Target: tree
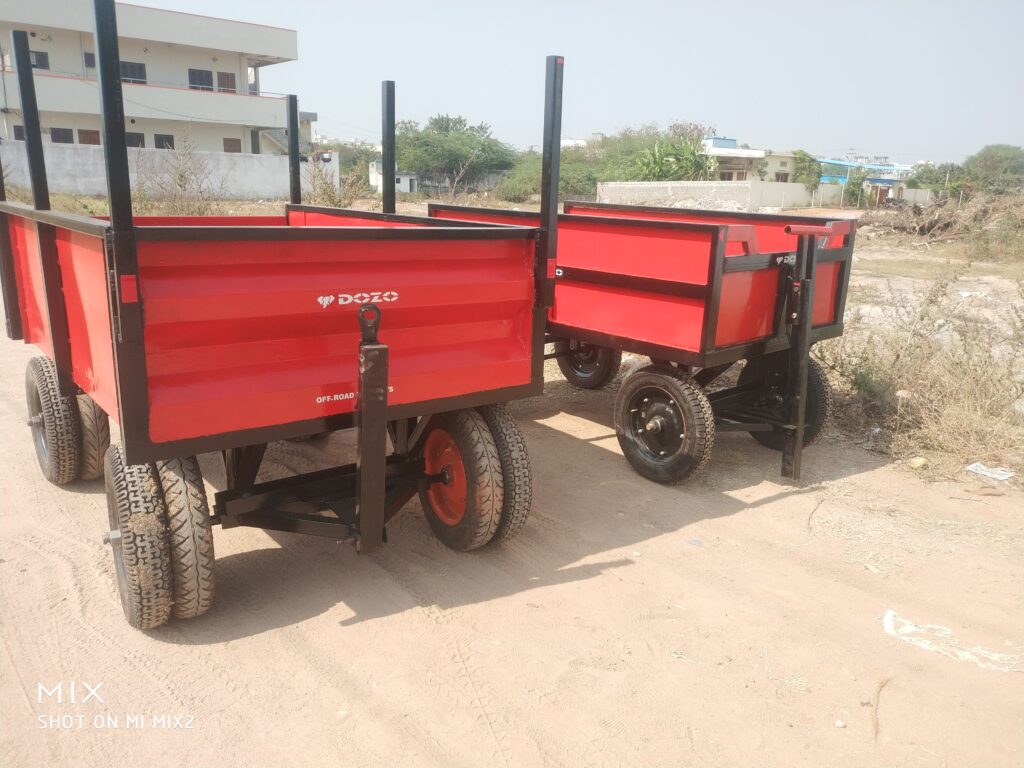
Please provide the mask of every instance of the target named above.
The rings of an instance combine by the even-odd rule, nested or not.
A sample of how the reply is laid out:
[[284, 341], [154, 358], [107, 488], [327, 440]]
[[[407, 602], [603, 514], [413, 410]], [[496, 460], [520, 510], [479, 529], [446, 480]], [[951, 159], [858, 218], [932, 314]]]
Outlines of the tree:
[[642, 151], [636, 162], [640, 180], [710, 180], [717, 170], [717, 162], [715, 158], [704, 153], [702, 143], [691, 138], [680, 137], [673, 141], [657, 141], [652, 148]]
[[843, 195], [843, 206], [856, 208], [863, 207], [868, 207], [870, 195], [865, 192], [864, 187], [867, 182], [869, 175], [867, 169], [857, 168], [851, 168], [845, 184], [845, 189]]
[[1024, 149], [1018, 146], [999, 144], [986, 146], [976, 154], [968, 158], [963, 165], [966, 175], [982, 190], [1000, 194], [1019, 190], [1024, 187]]
[[415, 121], [403, 121], [396, 126], [396, 153], [399, 167], [447, 185], [449, 195], [454, 197], [457, 192], [481, 178], [488, 172], [506, 170], [512, 167], [515, 160], [515, 152], [510, 146], [494, 138], [488, 124], [470, 125], [464, 117], [445, 115], [434, 115], [422, 129]]
[[945, 190], [957, 195], [964, 188], [967, 181], [967, 177], [964, 167], [955, 163], [944, 163], [937, 165], [929, 163], [920, 163], [914, 167], [913, 171], [906, 181], [907, 187], [913, 189], [927, 189], [937, 192]]
[[794, 162], [794, 181], [803, 183], [808, 192], [813, 193], [820, 186], [821, 169], [820, 162], [809, 153], [803, 150], [793, 150]]

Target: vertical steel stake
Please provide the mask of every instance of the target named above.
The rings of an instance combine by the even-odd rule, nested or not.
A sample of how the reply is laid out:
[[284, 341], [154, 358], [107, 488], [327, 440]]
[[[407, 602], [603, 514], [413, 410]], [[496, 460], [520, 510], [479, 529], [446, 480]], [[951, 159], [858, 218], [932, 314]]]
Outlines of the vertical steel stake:
[[379, 547], [384, 541], [387, 441], [388, 346], [378, 342], [378, 334], [381, 318], [380, 309], [372, 304], [364, 304], [357, 309], [361, 335], [359, 355], [358, 465], [357, 472], [358, 527], [357, 550], [362, 555]]
[[396, 199], [396, 149], [395, 126], [395, 81], [382, 81], [382, 172], [381, 176], [382, 194], [382, 212], [391, 214], [395, 213]]

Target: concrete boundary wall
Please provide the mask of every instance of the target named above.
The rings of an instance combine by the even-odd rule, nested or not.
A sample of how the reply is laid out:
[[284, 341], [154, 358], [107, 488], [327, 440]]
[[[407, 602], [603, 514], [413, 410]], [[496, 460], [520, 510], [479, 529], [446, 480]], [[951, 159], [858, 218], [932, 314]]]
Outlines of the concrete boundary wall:
[[[211, 197], [230, 199], [283, 199], [288, 197], [288, 161], [285, 155], [251, 154], [196, 151], [192, 153], [204, 176], [204, 185]], [[104, 197], [107, 192], [103, 148], [96, 146], [45, 144], [44, 151], [50, 192]], [[174, 151], [166, 150], [129, 148], [129, 159], [132, 188], [137, 191], [139, 178], [150, 179], [168, 173]], [[28, 165], [24, 141], [5, 141], [0, 146], [0, 157], [8, 186], [29, 187]], [[306, 166], [303, 162], [303, 187], [308, 186]], [[337, 180], [336, 161], [331, 169]]]
[[755, 180], [741, 181], [678, 181], [656, 182], [615, 182], [599, 183], [597, 197], [600, 202], [635, 204], [663, 202], [672, 203], [682, 203], [699, 207], [722, 207], [755, 211], [764, 207], [778, 208], [810, 205], [811, 197], [804, 186], [798, 183], [787, 183]]
[[[732, 182], [720, 181], [610, 182], [597, 184], [597, 201], [624, 204], [659, 204], [701, 208], [722, 208], [753, 211], [771, 209], [828, 206], [851, 205], [849, 189], [844, 193], [844, 184], [823, 184], [811, 194], [802, 184], [754, 180]], [[903, 188], [898, 194], [910, 203], [923, 204], [931, 201], [932, 193], [928, 190]]]

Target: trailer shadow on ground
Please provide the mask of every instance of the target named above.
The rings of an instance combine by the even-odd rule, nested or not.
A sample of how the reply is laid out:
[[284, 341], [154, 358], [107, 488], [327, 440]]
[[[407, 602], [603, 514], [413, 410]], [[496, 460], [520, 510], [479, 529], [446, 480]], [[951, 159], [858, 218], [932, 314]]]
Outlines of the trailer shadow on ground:
[[[438, 616], [465, 607], [557, 585], [586, 580], [635, 565], [646, 541], [685, 529], [698, 521], [736, 514], [784, 500], [786, 513], [805, 520], [821, 500], [827, 483], [884, 466], [884, 458], [863, 450], [852, 451], [844, 437], [828, 437], [805, 454], [804, 478], [794, 485], [779, 477], [780, 456], [741, 433], [722, 433], [717, 440], [712, 460], [702, 474], [679, 486], [661, 486], [636, 475], [618, 451], [611, 418], [615, 391], [580, 392], [559, 381], [550, 382], [545, 396], [512, 403], [510, 407], [527, 439], [534, 476], [533, 513], [525, 529], [512, 542], [467, 554], [452, 552], [434, 539], [417, 500], [412, 501], [389, 525], [389, 544], [373, 555], [358, 557], [350, 546], [315, 537], [238, 529], [215, 536], [247, 536], [258, 548], [217, 558], [218, 593], [214, 610], [197, 620], [174, 623], [153, 633], [155, 638], [179, 644], [208, 644], [235, 640], [336, 611], [339, 627], [382, 619], [416, 609]], [[352, 433], [336, 433], [325, 439], [306, 443], [275, 443], [269, 449], [261, 478], [301, 472], [353, 459]], [[222, 484], [223, 472], [214, 457], [204, 457], [204, 472], [216, 488]], [[705, 545], [699, 538], [677, 537], [680, 559]]]

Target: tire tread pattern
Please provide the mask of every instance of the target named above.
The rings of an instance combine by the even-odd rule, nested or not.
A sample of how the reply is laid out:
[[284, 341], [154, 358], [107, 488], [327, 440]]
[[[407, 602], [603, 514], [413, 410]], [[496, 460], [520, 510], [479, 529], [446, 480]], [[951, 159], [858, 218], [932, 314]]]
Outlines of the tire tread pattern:
[[[616, 419], [616, 430], [620, 445], [633, 467], [644, 476], [657, 482], [668, 483], [679, 483], [702, 470], [710, 460], [715, 442], [715, 419], [712, 406], [702, 389], [689, 373], [671, 366], [647, 366], [630, 375], [618, 393], [615, 409]], [[672, 388], [678, 402], [686, 407], [694, 422], [692, 428], [695, 434], [695, 451], [687, 456], [690, 461], [681, 461], [663, 471], [654, 474], [650, 468], [635, 464], [623, 430], [628, 416], [624, 413], [631, 388], [641, 385], [642, 377], [653, 375], [667, 378], [669, 382], [660, 382]]]
[[107, 415], [88, 394], [77, 395], [77, 403], [81, 440], [79, 479], [94, 480], [103, 477], [105, 455], [110, 443], [110, 429]]
[[207, 612], [213, 603], [215, 581], [214, 572], [215, 557], [212, 532], [210, 527], [208, 502], [200, 468], [194, 456], [156, 462], [167, 511], [169, 535], [170, 558], [173, 578], [173, 617], [181, 619], [195, 618]]
[[477, 408], [488, 427], [498, 451], [503, 477], [503, 500], [501, 518], [496, 532], [490, 542], [498, 543], [511, 539], [525, 526], [532, 506], [532, 471], [525, 439], [504, 404], [493, 404]]
[[170, 619], [173, 601], [172, 582], [165, 508], [158, 475], [154, 464], [126, 465], [121, 445], [111, 445], [106, 454], [105, 462], [107, 491], [112, 524], [116, 523], [121, 535], [120, 548], [125, 580], [121, 593], [122, 605], [129, 624], [138, 629], [146, 630], [162, 626]]
[[43, 426], [47, 448], [47, 462], [40, 461], [42, 471], [47, 480], [57, 485], [64, 485], [77, 479], [79, 475], [80, 457], [80, 429], [75, 400], [61, 395], [57, 370], [53, 361], [46, 357], [38, 356], [29, 361], [27, 371], [27, 385], [37, 389], [42, 410]]
[[430, 525], [438, 539], [451, 548], [460, 551], [469, 551], [484, 546], [494, 538], [501, 521], [504, 496], [504, 485], [500, 454], [494, 439], [482, 415], [472, 408], [440, 414], [437, 418], [437, 426], [446, 430], [455, 441], [461, 453], [467, 476], [467, 508], [462, 521], [454, 526], [447, 525], [434, 514], [425, 490], [420, 493], [421, 502]]

